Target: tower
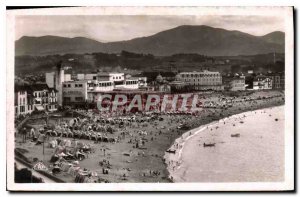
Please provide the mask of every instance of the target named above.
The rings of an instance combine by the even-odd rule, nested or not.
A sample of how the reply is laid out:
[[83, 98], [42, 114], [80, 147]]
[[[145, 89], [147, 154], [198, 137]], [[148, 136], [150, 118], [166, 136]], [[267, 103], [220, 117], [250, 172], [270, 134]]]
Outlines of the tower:
[[62, 99], [63, 101], [62, 94], [62, 84], [64, 81], [64, 70], [62, 68], [62, 61], [59, 61], [56, 66], [55, 77], [55, 89], [58, 91], [57, 96], [58, 105], [61, 106], [62, 106]]
[[47, 84], [49, 88], [54, 88], [55, 86], [55, 72], [49, 72], [51, 73], [47, 73], [45, 74], [46, 84]]

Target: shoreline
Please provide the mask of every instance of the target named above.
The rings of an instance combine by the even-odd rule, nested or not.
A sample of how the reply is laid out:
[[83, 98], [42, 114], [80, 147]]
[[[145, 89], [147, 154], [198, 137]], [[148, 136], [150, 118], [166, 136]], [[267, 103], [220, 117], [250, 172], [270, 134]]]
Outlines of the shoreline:
[[[170, 147], [166, 150], [176, 150], [176, 152], [174, 153], [165, 152], [164, 159], [167, 171], [168, 171], [168, 178], [172, 183], [176, 182], [173, 180], [172, 173], [172, 169], [175, 170], [179, 170], [183, 161], [182, 159], [182, 155], [183, 149], [184, 149], [187, 142], [191, 139], [195, 137], [201, 132], [205, 131], [205, 130], [210, 128], [213, 127], [221, 122], [224, 122], [228, 119], [234, 118], [236, 116], [241, 116], [251, 112], [259, 112], [259, 111], [271, 109], [275, 107], [285, 107], [285, 103], [280, 105], [275, 105], [262, 108], [260, 108], [253, 110], [244, 111], [240, 113], [232, 114], [226, 117], [223, 117], [219, 119], [200, 126], [196, 128], [194, 128], [184, 133], [180, 136], [174, 140]], [[174, 164], [173, 162], [175, 162], [175, 166]]]

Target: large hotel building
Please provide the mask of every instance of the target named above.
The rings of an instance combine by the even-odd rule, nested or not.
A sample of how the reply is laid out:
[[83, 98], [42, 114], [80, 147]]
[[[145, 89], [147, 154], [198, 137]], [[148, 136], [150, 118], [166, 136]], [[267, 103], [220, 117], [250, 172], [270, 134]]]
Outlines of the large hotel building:
[[183, 81], [187, 84], [193, 87], [194, 90], [223, 90], [224, 88], [222, 84], [222, 77], [220, 73], [218, 72], [213, 72], [206, 70], [205, 70], [201, 72], [181, 72], [180, 75]]

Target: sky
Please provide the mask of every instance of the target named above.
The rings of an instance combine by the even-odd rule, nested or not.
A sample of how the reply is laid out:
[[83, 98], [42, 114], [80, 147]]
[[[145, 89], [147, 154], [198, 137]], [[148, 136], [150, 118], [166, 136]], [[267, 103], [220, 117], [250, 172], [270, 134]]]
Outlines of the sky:
[[267, 34], [274, 31], [284, 31], [284, 18], [279, 14], [275, 16], [263, 16], [253, 15], [249, 16], [219, 15], [185, 15], [181, 16], [175, 15], [164, 16], [154, 15], [102, 15], [87, 15], [83, 16], [67, 15], [53, 15], [47, 16], [45, 15], [17, 16], [15, 25], [16, 29], [15, 34], [15, 39], [17, 40], [23, 36], [37, 36], [52, 35], [66, 37], [87, 37], [98, 41], [105, 42], [128, 40], [139, 37], [147, 36], [182, 25], [206, 25], [218, 28], [223, 28], [229, 30], [236, 30], [259, 36]]

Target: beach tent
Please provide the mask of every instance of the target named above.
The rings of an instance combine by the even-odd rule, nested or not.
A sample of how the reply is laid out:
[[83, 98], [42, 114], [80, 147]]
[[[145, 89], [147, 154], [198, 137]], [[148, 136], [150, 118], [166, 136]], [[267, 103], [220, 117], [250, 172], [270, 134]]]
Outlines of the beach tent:
[[56, 148], [58, 144], [57, 141], [58, 140], [53, 140], [49, 142], [50, 149], [51, 148]]
[[65, 150], [66, 149], [62, 146], [58, 145], [55, 151], [55, 154], [59, 154]]
[[69, 126], [73, 126], [75, 122], [74, 119], [71, 119], [69, 122]]
[[41, 143], [43, 143], [45, 139], [45, 134], [40, 134], [37, 141]]
[[37, 111], [43, 111], [44, 110], [43, 106], [39, 105], [36, 105], [35, 107]]
[[66, 140], [65, 143], [66, 148], [67, 147], [71, 147], [71, 140]]
[[35, 164], [33, 168], [35, 170], [46, 171], [49, 169], [42, 163], [44, 162], [39, 162]]
[[81, 148], [85, 145], [83, 142], [79, 141], [78, 143], [77, 141], [76, 147]]

